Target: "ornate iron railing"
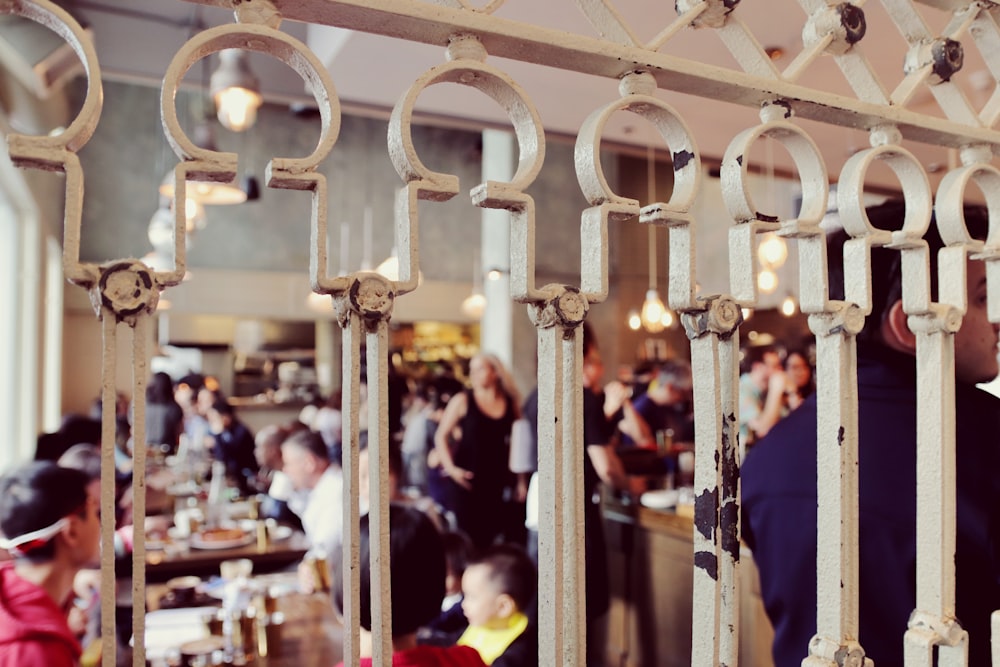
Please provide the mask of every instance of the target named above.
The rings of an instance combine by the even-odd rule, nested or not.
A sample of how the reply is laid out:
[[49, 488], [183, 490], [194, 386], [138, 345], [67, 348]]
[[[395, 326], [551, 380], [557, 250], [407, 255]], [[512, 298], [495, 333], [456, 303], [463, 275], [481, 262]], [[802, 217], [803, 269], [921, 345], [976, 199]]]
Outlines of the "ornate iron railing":
[[[572, 34], [493, 16], [504, 0], [478, 6], [470, 0], [190, 0], [234, 10], [238, 22], [197, 33], [175, 56], [164, 79], [161, 110], [165, 134], [181, 162], [175, 171], [178, 198], [190, 179], [229, 181], [236, 177], [237, 155], [198, 148], [179, 127], [173, 103], [181, 77], [195, 62], [231, 46], [268, 54], [290, 65], [309, 85], [321, 113], [322, 133], [315, 152], [305, 159], [271, 159], [266, 178], [269, 187], [308, 191], [313, 200], [310, 275], [315, 292], [332, 296], [344, 334], [344, 510], [347, 601], [346, 664], [358, 663], [357, 494], [359, 373], [366, 366], [373, 478], [372, 547], [374, 598], [388, 601], [387, 483], [386, 328], [395, 298], [417, 288], [418, 201], [444, 201], [458, 194], [458, 178], [426, 169], [409, 137], [415, 100], [426, 87], [445, 82], [477, 88], [507, 110], [521, 156], [511, 182], [484, 182], [470, 192], [474, 206], [507, 210], [511, 218], [511, 283], [514, 300], [526, 304], [538, 334], [540, 473], [540, 665], [580, 665], [584, 654], [581, 422], [581, 328], [590, 306], [608, 295], [607, 224], [633, 217], [669, 229], [669, 306], [681, 312], [691, 345], [696, 419], [696, 495], [693, 665], [737, 664], [740, 453], [737, 438], [737, 367], [741, 308], [756, 305], [756, 238], [767, 231], [798, 241], [801, 303], [817, 340], [819, 408], [818, 457], [818, 634], [808, 649], [810, 665], [858, 664], [858, 500], [855, 337], [870, 309], [867, 264], [870, 247], [887, 246], [902, 252], [908, 270], [903, 305], [916, 330], [920, 385], [919, 450], [945, 454], [919, 458], [918, 524], [936, 539], [919, 541], [917, 609], [905, 638], [908, 666], [932, 664], [935, 646], [940, 646], [942, 664], [965, 664], [965, 633], [954, 619], [955, 496], [953, 335], [965, 310], [963, 262], [942, 263], [940, 303], [930, 302], [924, 234], [934, 208], [952, 256], [987, 262], [991, 321], [1000, 321], [1000, 245], [995, 232], [1000, 174], [990, 161], [1000, 142], [995, 126], [1000, 107], [996, 92], [977, 110], [952, 76], [961, 68], [964, 48], [979, 48], [995, 84], [1000, 31], [994, 2], [930, 2], [952, 14], [941, 34], [933, 34], [909, 0], [881, 0], [904, 39], [902, 80], [890, 90], [864, 55], [865, 4], [798, 0], [804, 12], [803, 49], [781, 72], [740, 17], [759, 8], [733, 0], [677, 0], [675, 17], [647, 43], [639, 39], [610, 0], [567, 0], [589, 20], [595, 36]], [[338, 278], [327, 275], [326, 181], [315, 168], [335, 146], [340, 110], [334, 83], [307, 46], [277, 30], [282, 19], [310, 22], [439, 45], [448, 61], [416, 78], [392, 112], [388, 151], [404, 184], [394, 209], [401, 278], [395, 282], [365, 271]], [[160, 291], [178, 283], [185, 272], [184, 213], [177, 207], [173, 271], [156, 271], [133, 259], [95, 265], [79, 262], [83, 177], [76, 153], [92, 135], [101, 112], [100, 69], [93, 49], [72, 17], [47, 0], [2, 0], [0, 10], [46, 24], [70, 42], [85, 65], [90, 88], [78, 118], [57, 137], [9, 136], [10, 154], [17, 165], [66, 173], [64, 268], [67, 278], [89, 290], [104, 327], [104, 479], [113, 480], [114, 368], [117, 322], [136, 327], [134, 359], [136, 489], [143, 490], [144, 334]], [[578, 285], [535, 285], [534, 202], [525, 192], [543, 165], [546, 136], [532, 100], [510, 75], [486, 62], [488, 54], [620, 80], [620, 97], [593, 111], [577, 134], [576, 160], [579, 182], [590, 206], [581, 213], [581, 273]], [[699, 294], [693, 242], [700, 222], [689, 213], [702, 179], [698, 143], [682, 117], [658, 95], [658, 88], [761, 108], [760, 123], [733, 137], [720, 168], [725, 202], [733, 222], [729, 238], [729, 294]], [[617, 195], [605, 178], [597, 150], [608, 117], [619, 111], [635, 113], [653, 123], [672, 155], [676, 182], [669, 202], [640, 202]], [[797, 121], [802, 118], [868, 131], [871, 145], [850, 158], [837, 178], [837, 205], [853, 241], [846, 258], [845, 301], [830, 300], [822, 219], [827, 209], [830, 176], [815, 142]], [[803, 193], [801, 209], [793, 220], [761, 214], [746, 185], [750, 149], [765, 137], [783, 144], [795, 163]], [[901, 231], [873, 229], [862, 209], [866, 177], [873, 163], [886, 163], [898, 177], [909, 213]], [[727, 69], [663, 53], [664, 46], [691, 30], [715, 31], [742, 69]], [[904, 138], [958, 149], [960, 161], [933, 193], [924, 167], [901, 143]], [[986, 242], [970, 240], [959, 212], [969, 183], [979, 185], [991, 209], [991, 235]], [[112, 527], [104, 525], [104, 665], [114, 665]], [[844, 73], [854, 95], [833, 94], [804, 83], [802, 74], [820, 57], [831, 57]], [[144, 544], [137, 532], [134, 573], [135, 665], [143, 665]], [[390, 664], [390, 608], [380, 604], [374, 612], [375, 665]], [[907, 105], [921, 89], [930, 91], [945, 117], [928, 115]], [[112, 516], [113, 493], [108, 482], [102, 498], [104, 516]], [[144, 518], [143, 493], [136, 492], [136, 522]], [[369, 363], [360, 363], [362, 339]]]

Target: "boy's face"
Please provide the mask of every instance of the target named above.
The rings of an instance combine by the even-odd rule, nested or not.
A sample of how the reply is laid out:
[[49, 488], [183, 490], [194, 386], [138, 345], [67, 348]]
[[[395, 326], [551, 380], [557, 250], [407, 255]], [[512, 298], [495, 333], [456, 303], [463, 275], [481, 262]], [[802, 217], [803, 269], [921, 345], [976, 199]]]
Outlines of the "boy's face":
[[495, 585], [489, 578], [490, 571], [489, 566], [482, 564], [468, 566], [462, 578], [462, 590], [463, 594], [462, 609], [470, 625], [489, 628], [498, 627], [503, 627], [510, 612], [506, 609], [509, 605], [505, 604], [505, 600], [509, 601], [509, 596], [500, 593]]
[[955, 375], [958, 380], [967, 383], [988, 382], [997, 376], [999, 368], [997, 355], [998, 325], [988, 321], [986, 297], [987, 297], [985, 264], [981, 261], [969, 261], [967, 265], [967, 310], [960, 329], [955, 336]]

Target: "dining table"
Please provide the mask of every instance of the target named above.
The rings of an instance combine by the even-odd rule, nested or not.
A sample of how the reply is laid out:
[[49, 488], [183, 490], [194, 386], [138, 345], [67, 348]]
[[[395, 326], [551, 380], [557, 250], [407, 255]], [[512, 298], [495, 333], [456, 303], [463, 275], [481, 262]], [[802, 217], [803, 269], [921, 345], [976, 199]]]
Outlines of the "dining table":
[[220, 565], [224, 561], [246, 558], [252, 561], [254, 573], [264, 573], [289, 568], [300, 562], [310, 547], [304, 533], [286, 528], [279, 538], [269, 539], [264, 543], [259, 543], [252, 532], [245, 532], [246, 538], [227, 543], [198, 542], [196, 537], [174, 539], [151, 548], [147, 544], [146, 555], [146, 581], [161, 582], [177, 576], [218, 574]]
[[[263, 655], [254, 647], [247, 663], [260, 667], [333, 667], [342, 660], [343, 646], [343, 627], [336, 612], [329, 592], [304, 593], [299, 590], [295, 573], [285, 572], [253, 576], [248, 580], [252, 586], [277, 591], [274, 600], [276, 613], [270, 615], [277, 620], [267, 641], [267, 654]], [[163, 654], [180, 649], [181, 642], [219, 639], [209, 635], [209, 629], [201, 622], [207, 613], [216, 610], [205, 607], [190, 608], [187, 615], [180, 608], [160, 609], [160, 602], [169, 596], [168, 585], [161, 583], [152, 583], [147, 586], [147, 657], [152, 665], [163, 662]], [[205, 605], [204, 600], [193, 600], [192, 604]]]

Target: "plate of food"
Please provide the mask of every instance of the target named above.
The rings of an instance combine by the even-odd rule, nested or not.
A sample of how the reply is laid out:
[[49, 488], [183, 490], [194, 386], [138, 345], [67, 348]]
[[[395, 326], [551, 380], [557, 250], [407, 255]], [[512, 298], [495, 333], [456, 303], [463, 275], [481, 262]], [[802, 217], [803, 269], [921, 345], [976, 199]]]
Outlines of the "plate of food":
[[255, 535], [238, 527], [205, 528], [192, 535], [189, 543], [192, 548], [207, 550], [229, 549], [249, 544], [255, 540]]

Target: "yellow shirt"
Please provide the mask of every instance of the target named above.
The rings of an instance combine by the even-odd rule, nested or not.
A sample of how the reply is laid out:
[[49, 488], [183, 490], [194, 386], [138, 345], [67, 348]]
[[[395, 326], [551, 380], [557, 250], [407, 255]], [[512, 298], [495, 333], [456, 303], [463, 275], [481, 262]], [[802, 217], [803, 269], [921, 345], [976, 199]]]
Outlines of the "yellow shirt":
[[506, 627], [493, 629], [480, 626], [469, 626], [459, 639], [457, 645], [466, 645], [475, 648], [479, 653], [483, 661], [488, 665], [501, 656], [512, 642], [524, 632], [528, 624], [527, 616], [517, 611], [508, 620]]

